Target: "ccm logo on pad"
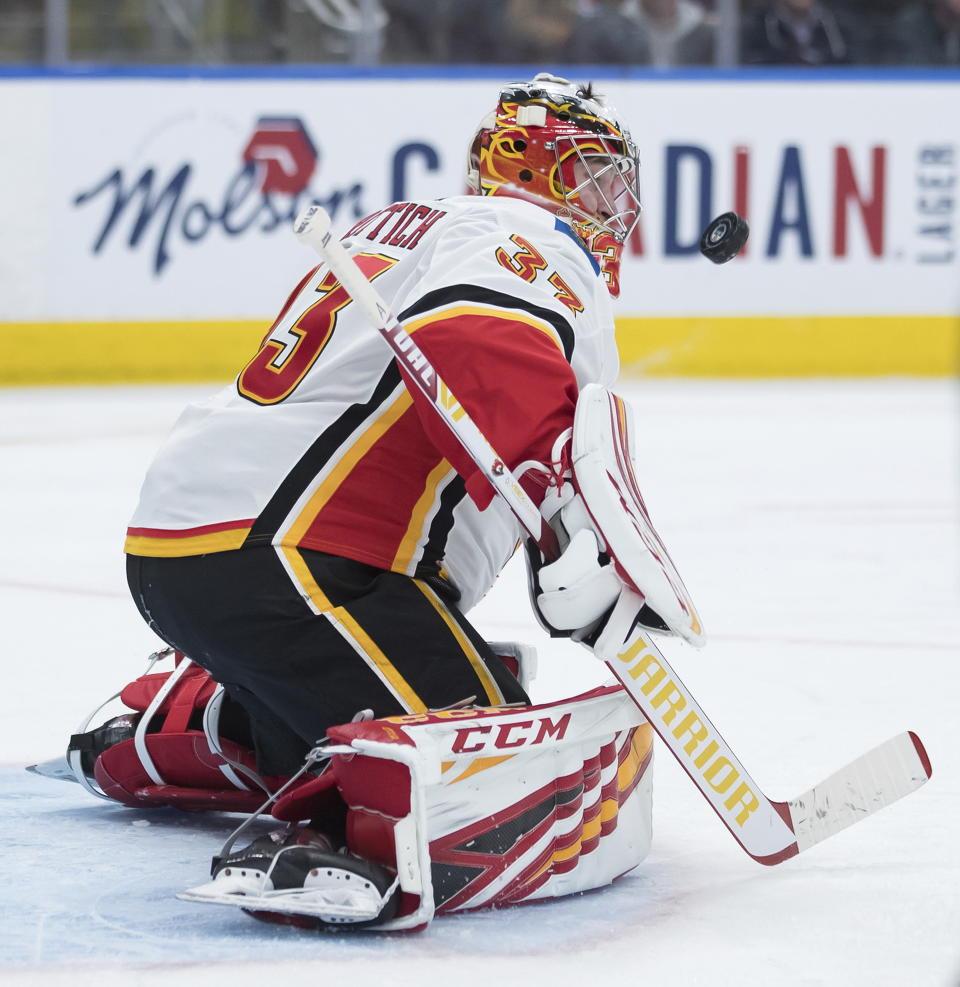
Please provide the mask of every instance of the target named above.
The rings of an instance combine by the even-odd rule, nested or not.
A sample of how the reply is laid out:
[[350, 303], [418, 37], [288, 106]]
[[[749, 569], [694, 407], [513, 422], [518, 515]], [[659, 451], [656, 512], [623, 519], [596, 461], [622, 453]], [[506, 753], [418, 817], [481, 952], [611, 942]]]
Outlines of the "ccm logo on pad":
[[571, 716], [568, 712], [555, 721], [548, 717], [495, 724], [488, 723], [459, 728], [456, 732], [452, 746], [452, 753], [476, 753], [491, 749], [506, 750], [543, 743], [546, 740], [560, 740], [565, 735]]

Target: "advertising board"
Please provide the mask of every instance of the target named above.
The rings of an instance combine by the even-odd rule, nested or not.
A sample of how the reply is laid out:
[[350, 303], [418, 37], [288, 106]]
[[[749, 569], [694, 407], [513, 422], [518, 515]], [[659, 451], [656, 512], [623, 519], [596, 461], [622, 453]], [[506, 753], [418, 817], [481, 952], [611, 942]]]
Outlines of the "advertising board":
[[[312, 260], [289, 233], [292, 219], [307, 200], [324, 202], [341, 229], [391, 201], [461, 193], [466, 149], [479, 118], [495, 103], [497, 82], [480, 78], [272, 77], [40, 77], [0, 79], [0, 132], [9, 136], [0, 185], [0, 319], [6, 339], [31, 341], [4, 379], [179, 379], [224, 375], [254, 343]], [[599, 84], [630, 126], [641, 150], [645, 217], [628, 246], [616, 312], [623, 365], [627, 372], [727, 374], [952, 373], [960, 299], [960, 139], [946, 109], [960, 98], [960, 79], [765, 76], [610, 78]], [[728, 265], [713, 266], [698, 253], [699, 234], [713, 216], [733, 208], [748, 218], [753, 233], [744, 253]], [[54, 337], [54, 351], [36, 343]]]

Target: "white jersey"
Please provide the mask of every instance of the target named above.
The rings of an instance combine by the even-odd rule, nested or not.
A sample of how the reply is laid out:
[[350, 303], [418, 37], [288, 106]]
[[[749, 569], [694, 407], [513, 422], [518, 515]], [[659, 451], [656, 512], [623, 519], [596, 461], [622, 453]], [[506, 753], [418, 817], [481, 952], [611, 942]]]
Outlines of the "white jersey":
[[[417, 577], [445, 573], [462, 593], [462, 609], [469, 609], [490, 587], [522, 536], [518, 525], [456, 443], [422, 396], [408, 390], [389, 349], [331, 273], [322, 265], [311, 271], [294, 290], [258, 351], [228, 388], [186, 408], [148, 471], [125, 544], [128, 554], [151, 556], [185, 556], [273, 544], [294, 579], [307, 579], [298, 551], [311, 548]], [[510, 468], [536, 462], [548, 465], [555, 439], [572, 421], [578, 388], [589, 382], [611, 384], [619, 371], [609, 296], [594, 260], [568, 226], [540, 207], [513, 199], [466, 196], [433, 201], [396, 203], [356, 224], [343, 242]], [[526, 473], [535, 497], [542, 498], [544, 477]]]

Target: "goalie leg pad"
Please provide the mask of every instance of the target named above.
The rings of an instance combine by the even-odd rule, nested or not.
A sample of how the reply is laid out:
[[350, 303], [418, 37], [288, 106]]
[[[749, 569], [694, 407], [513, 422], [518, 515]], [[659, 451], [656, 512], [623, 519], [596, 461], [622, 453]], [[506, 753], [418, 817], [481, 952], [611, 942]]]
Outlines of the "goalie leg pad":
[[[248, 747], [220, 736], [219, 723], [224, 691], [206, 672], [181, 655], [175, 655], [175, 666], [168, 672], [149, 672], [133, 681], [89, 716], [70, 740], [66, 760], [74, 779], [92, 794], [138, 808], [172, 806], [193, 811], [254, 811], [262, 804], [268, 792], [276, 789], [283, 779], [260, 777], [255, 770], [255, 756]], [[117, 697], [129, 711], [91, 730], [87, 727]], [[172, 653], [153, 656], [151, 667]]]
[[[387, 718], [331, 728], [328, 735], [333, 744], [330, 770], [347, 808], [348, 851], [396, 873], [400, 892], [397, 916], [375, 922], [370, 928], [395, 930], [423, 928], [436, 914], [506, 905], [580, 892], [604, 886], [636, 866], [648, 852], [651, 833], [652, 730], [620, 687], [606, 687], [565, 702], [518, 708], [462, 709]], [[274, 813], [288, 819], [312, 810], [302, 791], [279, 800]]]

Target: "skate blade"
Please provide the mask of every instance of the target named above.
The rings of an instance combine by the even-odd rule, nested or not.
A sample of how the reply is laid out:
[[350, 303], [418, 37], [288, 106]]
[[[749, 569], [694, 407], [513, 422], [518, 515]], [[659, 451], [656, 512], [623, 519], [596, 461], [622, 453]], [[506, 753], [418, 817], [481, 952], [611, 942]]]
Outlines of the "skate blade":
[[26, 767], [26, 771], [52, 779], [77, 783], [77, 780], [65, 757], [60, 757]]
[[254, 911], [262, 910], [286, 914], [311, 916], [332, 924], [345, 924], [375, 920], [384, 906], [384, 900], [375, 888], [361, 891], [341, 887], [261, 891], [248, 882], [241, 887], [229, 882], [215, 881], [178, 893], [177, 898], [185, 901], [232, 906]]
[[230, 893], [211, 893], [199, 888], [177, 893], [177, 898], [184, 901], [232, 906], [251, 911], [268, 911], [286, 914], [311, 916], [332, 924], [347, 924], [375, 920], [380, 913], [383, 903], [378, 895], [375, 901], [356, 902], [331, 901], [329, 893], [299, 890], [269, 892], [258, 895], [240, 892]]

